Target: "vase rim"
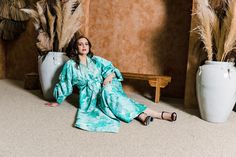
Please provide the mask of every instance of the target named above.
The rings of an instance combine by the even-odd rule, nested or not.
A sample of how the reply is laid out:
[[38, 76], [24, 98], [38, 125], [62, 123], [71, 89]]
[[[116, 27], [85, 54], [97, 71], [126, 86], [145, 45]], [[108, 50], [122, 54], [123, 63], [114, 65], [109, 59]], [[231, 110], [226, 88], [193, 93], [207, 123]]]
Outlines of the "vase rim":
[[47, 53], [60, 53], [67, 54], [65, 52], [55, 51], [50, 51]]
[[218, 61], [205, 61], [205, 64], [218, 65], [234, 65], [235, 63], [234, 62], [230, 62]]

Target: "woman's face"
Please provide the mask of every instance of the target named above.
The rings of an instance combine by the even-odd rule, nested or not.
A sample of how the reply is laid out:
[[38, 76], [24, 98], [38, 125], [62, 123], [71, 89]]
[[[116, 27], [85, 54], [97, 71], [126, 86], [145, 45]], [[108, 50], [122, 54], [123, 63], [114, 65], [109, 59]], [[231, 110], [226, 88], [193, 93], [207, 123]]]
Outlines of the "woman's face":
[[87, 40], [88, 39], [83, 38], [79, 38], [81, 39], [77, 40], [77, 46], [79, 53], [79, 54], [83, 55], [87, 55], [89, 51], [89, 44]]

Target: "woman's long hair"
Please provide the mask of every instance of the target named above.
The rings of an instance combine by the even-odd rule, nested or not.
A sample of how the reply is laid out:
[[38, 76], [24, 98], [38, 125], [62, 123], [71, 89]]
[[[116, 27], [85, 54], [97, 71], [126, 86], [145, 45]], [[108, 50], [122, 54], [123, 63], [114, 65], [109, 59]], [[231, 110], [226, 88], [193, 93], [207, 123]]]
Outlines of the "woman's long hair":
[[82, 38], [85, 38], [88, 42], [89, 47], [89, 51], [87, 55], [88, 57], [92, 58], [93, 56], [93, 52], [91, 50], [92, 45], [88, 38], [84, 36], [81, 36], [77, 37], [73, 37], [73, 38], [70, 43], [70, 44], [67, 49], [66, 52], [67, 52], [67, 56], [71, 59], [75, 61], [78, 66], [80, 63], [79, 54], [78, 50], [77, 41]]

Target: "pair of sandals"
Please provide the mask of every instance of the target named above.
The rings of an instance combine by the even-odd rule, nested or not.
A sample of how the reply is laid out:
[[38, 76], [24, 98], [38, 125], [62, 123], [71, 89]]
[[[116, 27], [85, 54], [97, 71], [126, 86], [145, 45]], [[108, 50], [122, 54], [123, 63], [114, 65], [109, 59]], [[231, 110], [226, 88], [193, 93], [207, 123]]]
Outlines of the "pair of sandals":
[[[161, 115], [161, 119], [171, 121], [172, 122], [177, 120], [177, 113], [175, 112], [171, 113], [171, 119], [168, 119], [164, 118], [164, 114], [166, 113], [170, 114], [168, 113], [170, 112], [162, 111]], [[143, 112], [139, 115], [144, 114], [146, 115], [146, 117], [144, 121], [142, 122], [144, 126], [145, 125], [146, 126], [150, 124], [150, 122], [153, 122], [154, 120], [155, 119], [151, 116], [147, 116], [148, 115], [147, 114]]]

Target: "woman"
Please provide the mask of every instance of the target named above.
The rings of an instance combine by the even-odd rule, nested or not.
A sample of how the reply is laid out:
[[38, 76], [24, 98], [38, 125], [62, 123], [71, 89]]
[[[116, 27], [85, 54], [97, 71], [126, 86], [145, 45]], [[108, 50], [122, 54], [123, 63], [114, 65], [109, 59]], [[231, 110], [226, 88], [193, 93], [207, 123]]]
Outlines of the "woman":
[[163, 119], [171, 121], [175, 121], [177, 117], [176, 113], [163, 112], [161, 113], [151, 110], [144, 105], [136, 102], [128, 97], [124, 92], [120, 83], [123, 79], [119, 70], [113, 66], [111, 62], [97, 56], [94, 56], [91, 50], [92, 45], [88, 39], [82, 36], [77, 39], [73, 46], [72, 52], [70, 55], [70, 60], [66, 62], [60, 75], [60, 82], [56, 84], [54, 91], [54, 96], [58, 102], [48, 103], [48, 106], [57, 106], [63, 102], [67, 96], [72, 93], [73, 86], [77, 86], [79, 89], [79, 105], [76, 116], [75, 127], [89, 131], [108, 132], [118, 132], [120, 125], [120, 120], [129, 123], [135, 118], [139, 119], [144, 125], [148, 125], [154, 118]]

